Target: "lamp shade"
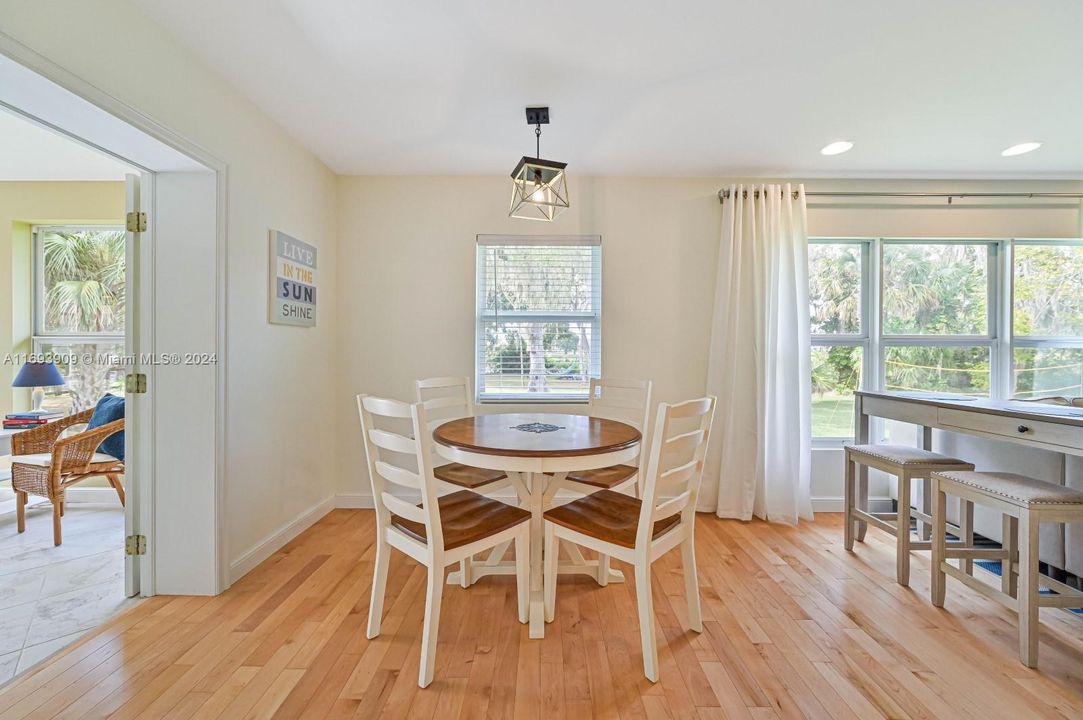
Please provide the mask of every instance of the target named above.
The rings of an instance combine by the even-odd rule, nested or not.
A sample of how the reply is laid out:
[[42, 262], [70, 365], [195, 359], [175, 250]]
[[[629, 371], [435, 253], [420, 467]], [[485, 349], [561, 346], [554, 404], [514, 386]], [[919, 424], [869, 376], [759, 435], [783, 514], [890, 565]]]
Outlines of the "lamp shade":
[[512, 192], [509, 216], [515, 218], [552, 221], [562, 212], [569, 207], [569, 197], [565, 170], [566, 163], [537, 158], [523, 157], [512, 172]]
[[65, 384], [64, 379], [53, 362], [28, 362], [23, 365], [12, 384], [12, 387], [36, 387], [61, 386]]

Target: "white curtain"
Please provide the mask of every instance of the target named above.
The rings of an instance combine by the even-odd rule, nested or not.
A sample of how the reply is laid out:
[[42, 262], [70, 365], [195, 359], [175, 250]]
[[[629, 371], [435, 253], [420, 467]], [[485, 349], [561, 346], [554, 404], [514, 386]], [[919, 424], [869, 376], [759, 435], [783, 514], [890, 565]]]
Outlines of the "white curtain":
[[754, 517], [794, 524], [800, 519], [812, 519], [810, 488], [811, 433], [810, 360], [807, 229], [804, 187], [787, 185], [733, 186], [724, 204], [708, 371], [708, 392], [717, 395], [719, 402], [705, 470], [701, 510], [713, 510], [718, 516], [748, 520]]

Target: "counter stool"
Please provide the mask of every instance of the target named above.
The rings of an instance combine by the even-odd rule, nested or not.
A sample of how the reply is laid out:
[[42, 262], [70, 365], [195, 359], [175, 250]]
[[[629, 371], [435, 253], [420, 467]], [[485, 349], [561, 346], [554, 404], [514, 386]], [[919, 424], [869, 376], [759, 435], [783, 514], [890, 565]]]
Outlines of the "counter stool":
[[[1083, 592], [1039, 573], [1039, 527], [1041, 522], [1066, 523], [1083, 522], [1083, 491], [1015, 474], [1002, 472], [938, 471], [931, 474], [931, 487], [933, 506], [933, 531], [931, 600], [936, 607], [944, 607], [947, 573], [957, 578], [973, 589], [1010, 607], [1015, 604], [1019, 615], [1019, 654], [1022, 664], [1032, 668], [1037, 666], [1039, 632], [1038, 607], [1083, 607]], [[946, 519], [946, 498], [947, 494], [1000, 511], [1004, 519], [1002, 549], [948, 548], [945, 543]], [[948, 558], [983, 559], [1002, 559], [1001, 591], [948, 564]], [[1045, 586], [1057, 594], [1040, 595], [1040, 586]]]
[[[932, 541], [911, 539], [910, 521], [912, 517], [929, 524], [932, 520], [931, 515], [910, 507], [911, 480], [920, 479], [926, 483], [924, 490], [928, 498], [929, 473], [940, 470], [974, 470], [974, 465], [961, 460], [919, 448], [899, 445], [846, 445], [845, 450], [845, 493], [844, 542], [846, 550], [852, 551], [855, 538], [863, 542], [866, 524], [871, 524], [897, 537], [897, 582], [904, 587], [909, 585], [911, 550], [931, 550]], [[880, 470], [896, 477], [898, 482], [898, 513], [869, 512], [867, 479], [860, 480], [855, 468], [858, 464]], [[952, 544], [973, 547], [973, 505], [963, 502], [960, 524], [949, 526], [960, 540]], [[972, 559], [963, 560], [967, 574], [972, 573]]]

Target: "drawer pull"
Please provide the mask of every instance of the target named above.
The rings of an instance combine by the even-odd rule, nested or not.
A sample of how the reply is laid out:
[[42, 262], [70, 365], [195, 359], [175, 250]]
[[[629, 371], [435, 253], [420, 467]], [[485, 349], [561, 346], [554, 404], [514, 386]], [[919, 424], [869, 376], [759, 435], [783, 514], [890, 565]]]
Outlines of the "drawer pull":
[[1028, 426], [1022, 425], [1018, 425], [1017, 429], [1019, 433], [1026, 433], [1030, 430]]

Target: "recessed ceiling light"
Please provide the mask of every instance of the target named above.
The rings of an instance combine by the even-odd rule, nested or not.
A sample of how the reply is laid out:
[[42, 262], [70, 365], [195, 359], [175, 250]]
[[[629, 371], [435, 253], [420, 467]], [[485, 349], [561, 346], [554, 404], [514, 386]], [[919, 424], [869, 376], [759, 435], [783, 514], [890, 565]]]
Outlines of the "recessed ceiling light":
[[1009, 157], [1028, 153], [1038, 149], [1042, 146], [1042, 142], [1025, 142], [1009, 147], [1002, 151], [1002, 156]]
[[853, 146], [852, 142], [839, 140], [832, 142], [825, 146], [820, 151], [822, 155], [837, 155], [849, 151]]

